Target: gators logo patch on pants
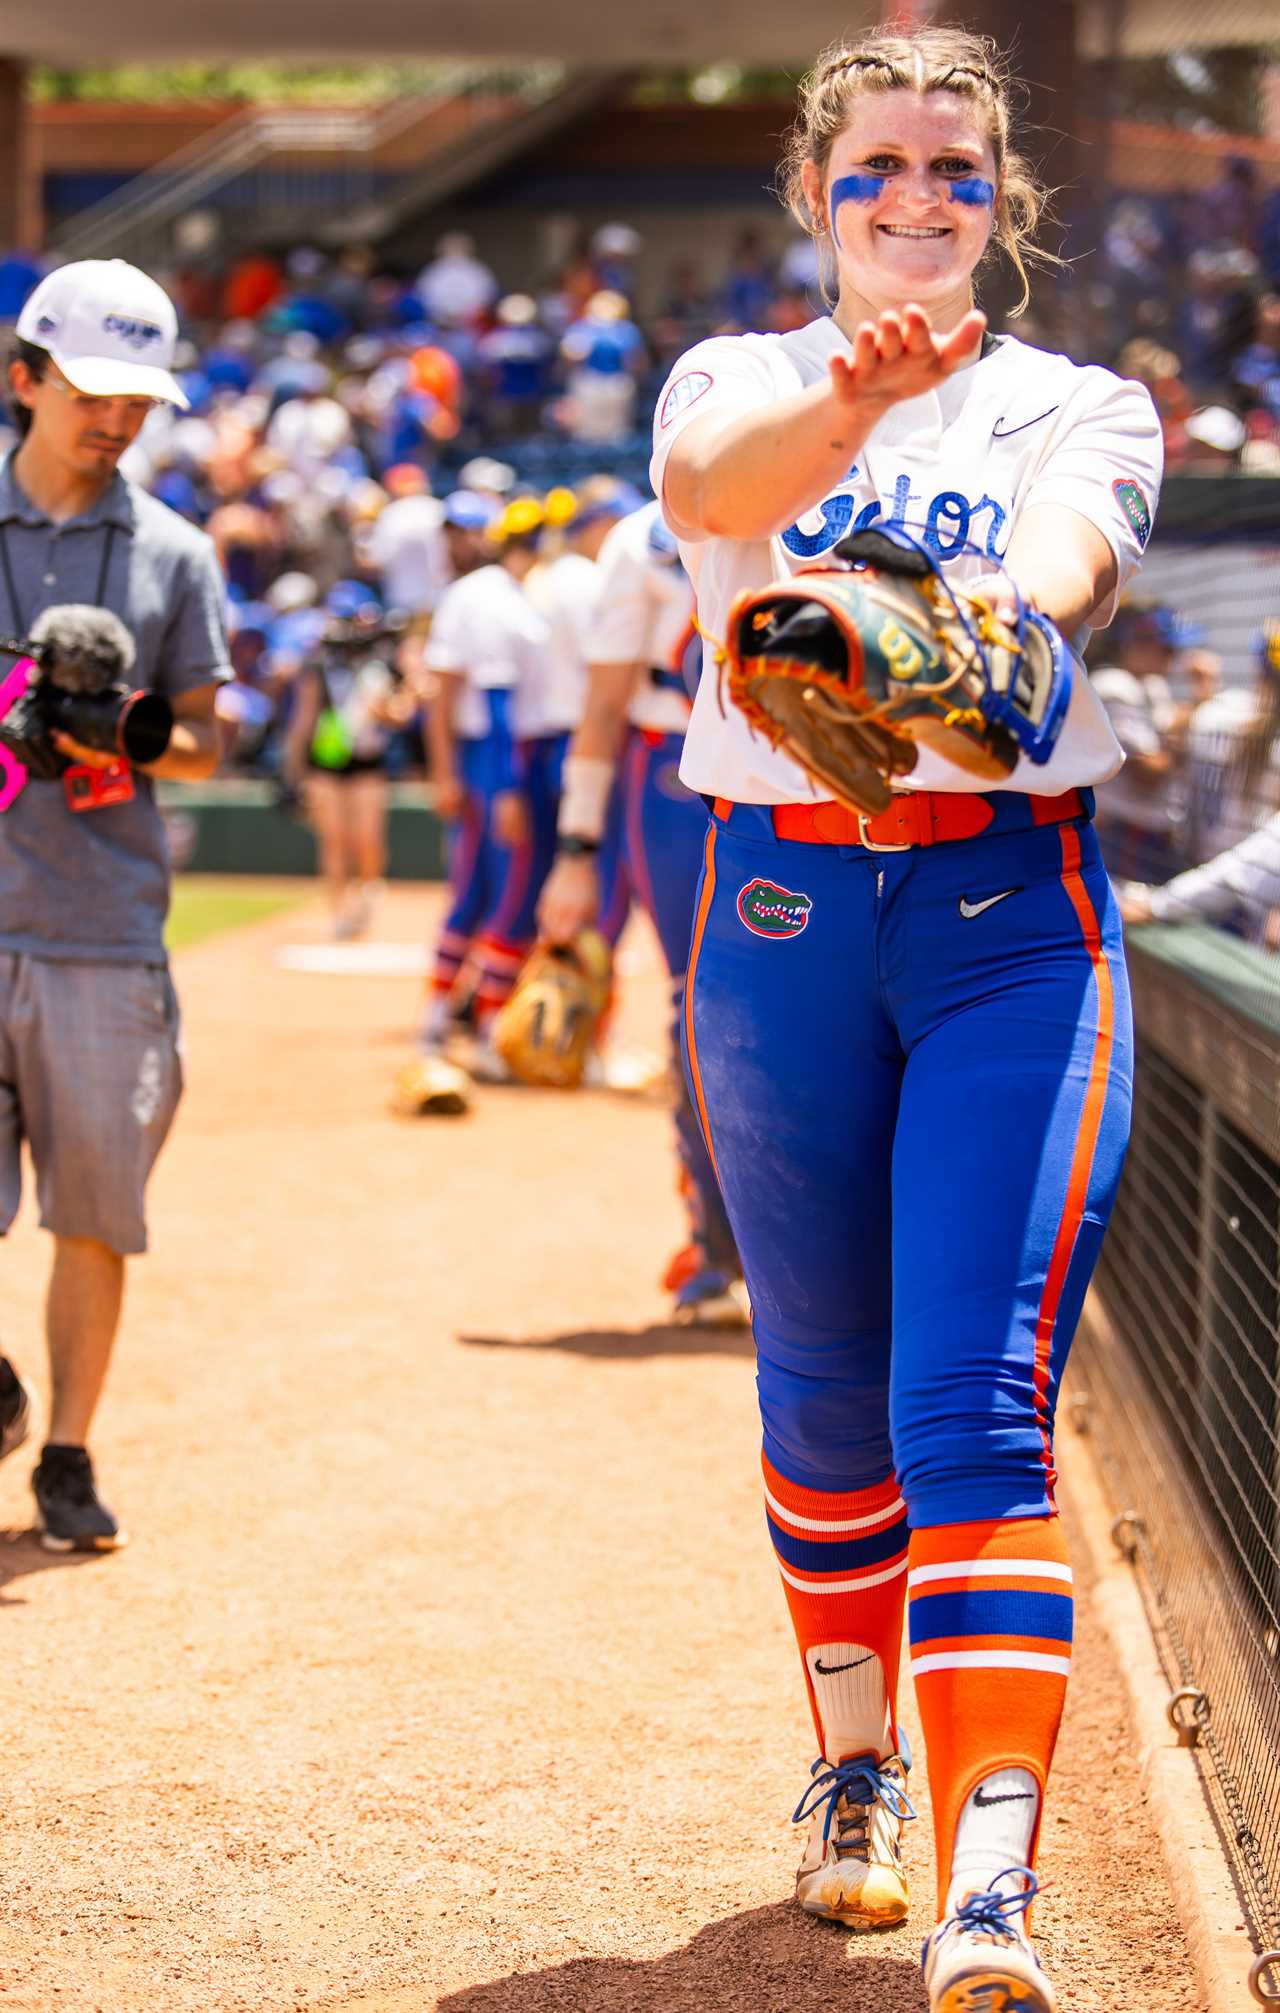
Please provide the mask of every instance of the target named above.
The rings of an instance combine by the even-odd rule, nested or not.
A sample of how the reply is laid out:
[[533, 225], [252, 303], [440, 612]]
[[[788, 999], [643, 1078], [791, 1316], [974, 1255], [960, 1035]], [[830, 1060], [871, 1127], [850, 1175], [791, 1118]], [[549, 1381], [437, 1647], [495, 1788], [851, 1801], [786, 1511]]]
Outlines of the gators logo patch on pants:
[[744, 925], [755, 934], [768, 938], [791, 938], [800, 934], [807, 925], [813, 901], [806, 893], [791, 891], [771, 881], [757, 878], [744, 885], [737, 898], [737, 912]]

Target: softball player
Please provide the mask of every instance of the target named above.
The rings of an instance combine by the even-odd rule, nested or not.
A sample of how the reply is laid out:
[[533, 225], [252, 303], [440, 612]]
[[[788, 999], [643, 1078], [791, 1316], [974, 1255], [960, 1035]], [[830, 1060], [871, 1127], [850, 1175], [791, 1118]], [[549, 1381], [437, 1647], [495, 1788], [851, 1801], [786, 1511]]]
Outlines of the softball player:
[[[435, 1057], [456, 1024], [458, 1005], [470, 1003], [478, 1033], [473, 1073], [496, 1078], [505, 1070], [486, 1039], [489, 1022], [508, 996], [535, 935], [535, 904], [553, 858], [561, 770], [571, 717], [565, 717], [566, 696], [554, 677], [550, 623], [533, 605], [523, 585], [536, 561], [544, 521], [542, 507], [531, 497], [510, 503], [488, 532], [496, 558], [447, 588], [437, 609], [426, 651], [426, 665], [442, 682], [428, 722], [438, 805], [454, 826], [450, 874], [452, 901], [436, 946], [432, 993], [419, 1039], [423, 1052]], [[454, 1109], [441, 1085], [442, 1103], [423, 1108]]]
[[[539, 923], [551, 942], [564, 941], [617, 905], [616, 889], [625, 885], [637, 895], [655, 927], [673, 983], [673, 1036], [676, 1040], [706, 819], [704, 803], [680, 781], [679, 767], [690, 707], [682, 662], [695, 636], [692, 589], [657, 503], [636, 510], [611, 532], [601, 551], [599, 604], [588, 646], [591, 668], [586, 715], [566, 761], [558, 858], [540, 904]], [[674, 1294], [678, 1322], [741, 1322], [744, 1311], [737, 1254], [695, 1112], [686, 1095], [676, 1109], [677, 1148], [690, 1227], [689, 1243], [668, 1268], [663, 1281]]]
[[[1119, 1178], [1129, 1119], [1131, 1034], [1120, 925], [1090, 824], [1093, 786], [1119, 767], [1118, 743], [1077, 664], [1063, 733], [1046, 768], [1021, 762], [1002, 789], [976, 795], [964, 773], [929, 751], [886, 814], [859, 818], [828, 802], [702, 681], [680, 773], [712, 805], [683, 1015], [689, 1076], [744, 1265], [758, 1345], [768, 1516], [822, 1751], [796, 1816], [813, 1820], [797, 1883], [801, 1905], [859, 1928], [901, 1922], [907, 1909], [899, 1834], [911, 1811], [895, 1705], [904, 1599], [935, 1814], [939, 1926], [924, 1949], [930, 2013], [1052, 2013], [1057, 2001], [1026, 1933], [1043, 1802], [1070, 1663], [1071, 1572], [1055, 1504], [1052, 1429], [1059, 1378]], [[703, 630], [722, 636], [734, 594], [826, 554], [849, 527], [881, 522], [913, 528], [957, 583], [1000, 565], [1076, 645], [1111, 613], [1148, 537], [1161, 473], [1161, 431], [1145, 389], [984, 331], [971, 276], [995, 239], [1020, 270], [1038, 195], [1009, 140], [1006, 86], [989, 43], [959, 31], [927, 28], [831, 51], [806, 80], [788, 164], [792, 201], [839, 276], [835, 312], [791, 334], [710, 339], [676, 363], [655, 415], [652, 479], [695, 585]]]

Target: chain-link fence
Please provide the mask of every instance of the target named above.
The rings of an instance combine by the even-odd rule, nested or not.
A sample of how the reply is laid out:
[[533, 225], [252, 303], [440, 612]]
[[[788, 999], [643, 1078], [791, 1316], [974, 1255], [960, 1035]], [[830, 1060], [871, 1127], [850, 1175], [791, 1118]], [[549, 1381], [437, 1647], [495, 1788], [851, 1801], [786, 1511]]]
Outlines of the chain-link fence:
[[[1075, 266], [1050, 289], [1057, 334], [1081, 359], [1105, 361], [1148, 384], [1163, 422], [1169, 478], [1140, 586], [1114, 629], [1096, 642], [1090, 668], [1130, 756], [1119, 780], [1099, 792], [1099, 833], [1134, 918], [1157, 918], [1129, 932], [1138, 1049], [1133, 1144], [1072, 1373], [1126, 1546], [1138, 1566], [1170, 1684], [1204, 1756], [1206, 1781], [1260, 1948], [1280, 1945], [1280, 70], [1265, 47], [1214, 45], [1212, 19], [1188, 20], [1185, 49], [1097, 68], [1097, 121], [1080, 127], [1098, 171], [1069, 219]], [[1259, 1996], [1280, 1988], [1274, 1969], [1258, 1980]]]

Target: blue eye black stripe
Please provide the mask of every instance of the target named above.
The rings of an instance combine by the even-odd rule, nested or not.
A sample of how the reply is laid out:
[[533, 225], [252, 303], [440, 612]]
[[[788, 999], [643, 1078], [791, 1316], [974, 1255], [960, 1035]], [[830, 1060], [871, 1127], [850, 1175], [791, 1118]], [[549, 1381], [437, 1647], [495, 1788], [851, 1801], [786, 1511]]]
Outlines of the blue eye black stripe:
[[951, 200], [975, 207], [994, 207], [995, 191], [993, 185], [981, 177], [973, 176], [951, 181], [949, 195]]
[[830, 203], [832, 234], [836, 244], [840, 244], [837, 216], [840, 205], [849, 200], [871, 204], [879, 199], [884, 189], [886, 177], [873, 173], [846, 175], [832, 184], [830, 195]]

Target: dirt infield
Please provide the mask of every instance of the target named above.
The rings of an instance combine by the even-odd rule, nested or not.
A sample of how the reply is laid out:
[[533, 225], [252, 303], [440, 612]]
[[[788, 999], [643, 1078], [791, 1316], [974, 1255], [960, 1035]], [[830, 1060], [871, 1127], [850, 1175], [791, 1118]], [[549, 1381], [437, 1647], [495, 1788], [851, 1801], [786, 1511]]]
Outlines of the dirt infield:
[[[919, 1905], [908, 1930], [860, 1941], [804, 1917], [787, 1901], [798, 1846], [786, 1819], [806, 1779], [812, 1741], [760, 1508], [750, 1347], [733, 1334], [692, 1339], [667, 1327], [656, 1274], [679, 1238], [665, 1113], [653, 1103], [492, 1090], [469, 1120], [400, 1124], [383, 1113], [417, 1000], [413, 981], [282, 972], [276, 949], [320, 932], [312, 909], [188, 951], [176, 962], [187, 1027], [188, 1098], [153, 1188], [153, 1255], [133, 1270], [124, 1339], [95, 1444], [105, 1492], [135, 1533], [130, 1549], [108, 1560], [59, 1561], [30, 1539], [26, 1450], [0, 1469], [0, 1643], [6, 1702], [0, 1825], [0, 2006], [57, 2013], [597, 2013], [923, 2013], [916, 1957], [932, 1886], [926, 1824], [908, 1834]], [[1067, 2013], [1195, 2013], [1190, 1967], [1127, 1756], [1122, 1689], [1084, 1601], [1067, 1727], [1041, 1871], [1053, 1882], [1038, 1925]], [[4, 1344], [42, 1380], [39, 1311], [46, 1255], [29, 1206], [5, 1253]], [[623, 1005], [624, 1031], [658, 1045], [665, 990], [645, 941]], [[420, 937], [439, 897], [395, 889], [378, 922], [388, 941]]]

